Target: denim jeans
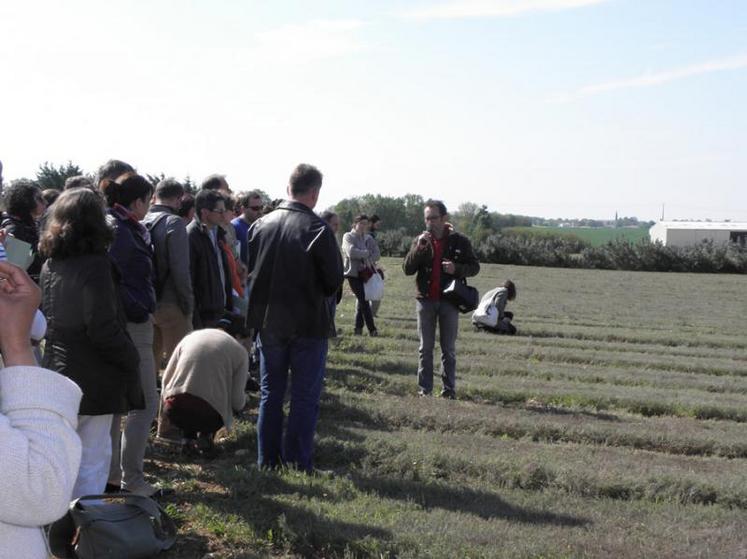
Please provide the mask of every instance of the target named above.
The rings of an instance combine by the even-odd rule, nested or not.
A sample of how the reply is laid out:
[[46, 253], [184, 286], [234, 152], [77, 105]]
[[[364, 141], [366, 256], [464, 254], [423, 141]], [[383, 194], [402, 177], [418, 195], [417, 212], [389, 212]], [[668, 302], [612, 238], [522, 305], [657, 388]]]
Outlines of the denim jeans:
[[459, 313], [457, 307], [450, 302], [441, 300], [437, 301], [423, 299], [416, 302], [418, 332], [420, 339], [419, 353], [418, 384], [421, 391], [427, 394], [431, 393], [433, 389], [433, 354], [435, 343], [435, 334], [437, 323], [439, 328], [439, 338], [441, 350], [441, 374], [444, 391], [455, 392], [456, 368], [456, 353], [455, 346], [458, 330], [458, 323]]
[[[258, 337], [258, 346], [260, 350], [260, 402], [257, 426], [258, 438], [258, 466], [272, 468], [284, 463], [309, 472], [313, 470], [313, 454], [314, 438], [319, 411], [319, 401], [322, 390], [328, 344], [327, 338], [296, 337], [285, 339], [278, 338], [263, 330]], [[289, 370], [291, 374], [290, 409], [285, 436], [283, 442], [283, 424], [284, 418], [283, 405]]]

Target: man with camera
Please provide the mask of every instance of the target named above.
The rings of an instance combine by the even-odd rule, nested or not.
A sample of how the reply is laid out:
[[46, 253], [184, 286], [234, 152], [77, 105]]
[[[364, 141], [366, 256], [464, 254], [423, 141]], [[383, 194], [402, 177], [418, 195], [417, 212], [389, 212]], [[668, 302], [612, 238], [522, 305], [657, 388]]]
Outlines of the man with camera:
[[455, 399], [456, 361], [455, 345], [458, 329], [459, 310], [456, 305], [443, 297], [442, 292], [453, 280], [474, 276], [479, 272], [480, 266], [468, 237], [454, 231], [450, 223], [445, 205], [440, 200], [428, 200], [425, 204], [424, 214], [426, 230], [414, 240], [403, 264], [403, 269], [406, 275], [416, 274], [417, 321], [420, 340], [418, 376], [419, 394], [423, 396], [431, 395], [433, 387], [433, 355], [436, 327], [438, 322], [442, 369], [441, 374], [443, 386], [441, 397]]

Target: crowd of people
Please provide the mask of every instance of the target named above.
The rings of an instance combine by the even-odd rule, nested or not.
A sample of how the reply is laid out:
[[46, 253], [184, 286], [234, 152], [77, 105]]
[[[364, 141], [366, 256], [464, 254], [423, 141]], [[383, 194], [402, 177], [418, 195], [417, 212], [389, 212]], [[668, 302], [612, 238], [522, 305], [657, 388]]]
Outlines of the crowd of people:
[[[357, 302], [352, 334], [376, 337], [380, 296], [372, 296], [367, 287], [373, 276], [383, 277], [375, 235], [382, 222], [376, 215], [357, 215], [339, 243], [340, 218], [333, 212], [314, 213], [324, 178], [317, 168], [301, 163], [290, 176], [285, 199], [268, 202], [259, 191], [233, 193], [224, 175], [209, 175], [194, 196], [177, 180], [167, 177], [154, 186], [129, 163], [110, 159], [91, 177], [68, 178], [63, 192], [42, 192], [32, 181], [16, 180], [4, 189], [0, 242], [0, 346], [4, 368], [0, 373], [0, 429], [10, 434], [1, 438], [0, 464], [27, 469], [24, 479], [9, 475], [0, 485], [0, 495], [29, 512], [0, 521], [0, 536], [21, 541], [29, 529], [54, 519], [69, 499], [105, 492], [125, 492], [158, 497], [166, 490], [145, 480], [143, 465], [155, 422], [158, 440], [189, 456], [214, 457], [216, 431], [232, 428], [234, 415], [245, 407], [253, 354], [259, 361], [258, 467], [288, 466], [312, 473], [314, 440], [330, 339], [340, 334], [334, 319], [345, 279]], [[403, 264], [404, 273], [415, 277], [419, 342], [418, 393], [427, 397], [433, 390], [433, 354], [438, 327], [442, 361], [442, 398], [456, 398], [456, 342], [459, 310], [442, 294], [447, 283], [476, 275], [480, 266], [468, 239], [452, 229], [444, 203], [429, 199], [424, 208], [425, 231], [414, 239]], [[27, 243], [29, 255], [20, 267], [2, 260], [18, 242]], [[32, 324], [37, 313], [46, 321], [46, 332], [32, 340]], [[20, 421], [31, 414], [41, 418], [33, 425]], [[289, 393], [289, 416], [284, 418], [284, 402]], [[37, 546], [38, 530], [27, 536]]]

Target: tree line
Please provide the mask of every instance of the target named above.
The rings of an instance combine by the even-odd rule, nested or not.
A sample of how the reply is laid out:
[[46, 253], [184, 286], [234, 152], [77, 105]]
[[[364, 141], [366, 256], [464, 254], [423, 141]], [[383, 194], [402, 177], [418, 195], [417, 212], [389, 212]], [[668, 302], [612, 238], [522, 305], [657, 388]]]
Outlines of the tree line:
[[[735, 243], [716, 243], [707, 241], [690, 247], [671, 247], [645, 240], [634, 242], [618, 239], [596, 247], [571, 234], [553, 235], [537, 235], [520, 231], [511, 231], [510, 228], [561, 223], [569, 220], [548, 220], [534, 217], [489, 211], [485, 205], [467, 202], [450, 212], [450, 220], [454, 228], [470, 238], [480, 260], [489, 263], [560, 267], [648, 271], [722, 273], [747, 273], [747, 249]], [[384, 256], [404, 256], [409, 249], [411, 240], [423, 230], [423, 208], [426, 200], [419, 194], [407, 194], [399, 197], [368, 194], [341, 200], [331, 208], [339, 217], [344, 231], [358, 214], [379, 215], [384, 225], [376, 239]], [[39, 167], [34, 181], [43, 189], [50, 188], [61, 190], [67, 178], [86, 174], [80, 167], [69, 161], [61, 166], [46, 162]], [[188, 191], [194, 192], [198, 187], [188, 175], [182, 180]], [[574, 220], [589, 226], [601, 226], [604, 222], [597, 220]], [[145, 175], [155, 185], [167, 175]], [[626, 217], [621, 220], [627, 225], [642, 224], [635, 218]]]

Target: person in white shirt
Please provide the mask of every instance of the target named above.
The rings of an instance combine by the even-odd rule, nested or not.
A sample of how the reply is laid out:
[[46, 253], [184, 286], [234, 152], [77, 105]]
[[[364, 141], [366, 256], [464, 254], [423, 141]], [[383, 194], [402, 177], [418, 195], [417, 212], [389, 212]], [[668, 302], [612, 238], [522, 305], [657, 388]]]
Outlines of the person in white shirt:
[[0, 559], [18, 558], [42, 559], [49, 556], [42, 527], [63, 516], [67, 510], [77, 476], [81, 457], [81, 443], [76, 431], [78, 410], [82, 393], [76, 384], [64, 376], [36, 366], [29, 338], [33, 319], [40, 302], [40, 290], [23, 270], [7, 262], [0, 262], [0, 349], [3, 365], [0, 369], [0, 500], [3, 504], [0, 510]]

